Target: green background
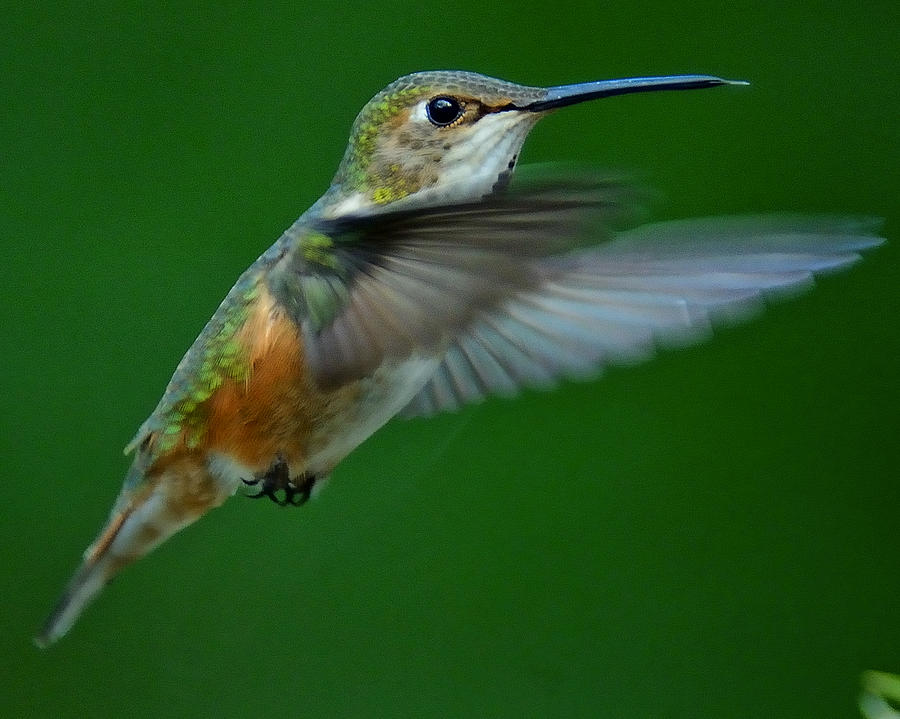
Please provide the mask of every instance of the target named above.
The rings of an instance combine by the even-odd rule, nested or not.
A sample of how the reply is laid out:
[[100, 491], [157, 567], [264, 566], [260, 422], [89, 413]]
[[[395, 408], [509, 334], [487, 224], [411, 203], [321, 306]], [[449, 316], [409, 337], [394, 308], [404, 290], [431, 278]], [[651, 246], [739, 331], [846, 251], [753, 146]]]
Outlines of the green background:
[[[900, 670], [898, 315], [900, 308], [900, 208], [898, 204], [898, 8], [896, 3], [694, 3], [392, 2], [362, 7], [327, 1], [262, 7], [249, 4], [34, 3], [4, 10], [0, 68], [0, 202], [3, 501], [0, 634], [0, 716], [365, 716], [852, 717], [860, 669]], [[59, 645], [40, 653], [30, 638], [104, 519], [128, 463], [119, 450], [154, 406], [176, 363], [238, 274], [328, 186], [353, 117], [369, 97], [400, 73], [458, 67], [535, 85], [634, 75], [703, 72], [753, 81], [751, 87], [615, 98], [559, 112], [536, 129], [521, 161], [577, 160], [636, 171], [661, 192], [657, 218], [774, 210], [854, 212], [884, 216], [890, 243], [848, 274], [825, 279], [814, 293], [773, 309], [759, 322], [721, 332], [715, 341], [586, 383], [486, 404], [427, 421], [393, 422], [344, 462], [318, 500], [299, 510], [236, 498], [122, 575]]]

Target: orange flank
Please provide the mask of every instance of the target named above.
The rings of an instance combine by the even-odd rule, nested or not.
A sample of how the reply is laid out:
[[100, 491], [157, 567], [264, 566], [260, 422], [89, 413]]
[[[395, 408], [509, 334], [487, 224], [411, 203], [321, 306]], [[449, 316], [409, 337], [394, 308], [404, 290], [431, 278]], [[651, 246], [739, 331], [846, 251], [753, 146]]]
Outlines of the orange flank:
[[267, 470], [276, 457], [281, 456], [295, 473], [302, 473], [310, 452], [309, 442], [316, 429], [338, 409], [333, 405], [352, 400], [355, 393], [352, 387], [323, 392], [316, 387], [305, 366], [300, 329], [262, 285], [247, 317], [237, 336], [249, 368], [245, 378], [226, 378], [205, 403], [206, 432], [195, 450], [186, 449], [182, 440], [177, 448], [203, 455], [213, 452], [219, 453], [257, 472]]
[[248, 360], [249, 371], [246, 378], [228, 379], [213, 393], [207, 404], [207, 432], [198, 449], [219, 452], [250, 468], [264, 471], [280, 452], [290, 466], [301, 466], [307, 454], [307, 444], [311, 428], [322, 407], [321, 397], [312, 390], [304, 367], [302, 344], [297, 326], [284, 312], [265, 289], [261, 289], [245, 323], [238, 333], [238, 339]]

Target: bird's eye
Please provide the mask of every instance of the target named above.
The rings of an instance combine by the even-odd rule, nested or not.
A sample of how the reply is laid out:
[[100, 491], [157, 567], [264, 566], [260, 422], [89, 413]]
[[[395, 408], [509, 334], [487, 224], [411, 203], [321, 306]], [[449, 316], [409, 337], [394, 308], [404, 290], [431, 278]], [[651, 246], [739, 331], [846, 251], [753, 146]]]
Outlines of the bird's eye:
[[430, 122], [436, 126], [441, 127], [448, 126], [458, 119], [462, 115], [463, 110], [458, 100], [454, 98], [445, 96], [439, 96], [430, 100], [425, 108]]

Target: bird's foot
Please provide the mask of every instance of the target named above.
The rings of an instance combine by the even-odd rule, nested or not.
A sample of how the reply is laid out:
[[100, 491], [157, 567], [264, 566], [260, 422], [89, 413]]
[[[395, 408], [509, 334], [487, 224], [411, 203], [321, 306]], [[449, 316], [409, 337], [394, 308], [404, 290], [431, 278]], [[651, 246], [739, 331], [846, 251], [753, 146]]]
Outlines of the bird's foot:
[[286, 461], [279, 455], [265, 472], [259, 473], [251, 480], [241, 480], [247, 485], [259, 487], [259, 492], [247, 497], [254, 498], [267, 497], [280, 506], [299, 506], [303, 504], [310, 498], [312, 490], [318, 478], [315, 474], [306, 472], [298, 477], [291, 478]]

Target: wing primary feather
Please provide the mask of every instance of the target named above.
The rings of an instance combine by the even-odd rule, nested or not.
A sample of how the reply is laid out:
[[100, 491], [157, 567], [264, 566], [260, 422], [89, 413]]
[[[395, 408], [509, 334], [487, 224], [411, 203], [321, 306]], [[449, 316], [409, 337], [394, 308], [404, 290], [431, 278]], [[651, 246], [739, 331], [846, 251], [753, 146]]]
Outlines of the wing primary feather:
[[460, 350], [465, 356], [469, 364], [478, 375], [482, 386], [488, 392], [504, 396], [513, 396], [517, 391], [517, 386], [506, 370], [484, 344], [480, 343], [472, 336], [464, 336], [459, 343]]
[[275, 284], [300, 315], [310, 305], [289, 295], [307, 284], [317, 314], [298, 317], [315, 377], [346, 381], [365, 376], [382, 363], [415, 355], [443, 360], [405, 412], [409, 414], [454, 408], [492, 393], [512, 395], [521, 386], [552, 386], [560, 376], [596, 375], [607, 364], [636, 362], [653, 355], [658, 346], [683, 345], [707, 337], [715, 324], [736, 322], [756, 313], [767, 301], [797, 293], [812, 284], [813, 275], [842, 269], [857, 261], [863, 251], [879, 245], [878, 223], [870, 218], [791, 215], [703, 219], [657, 223], [622, 230], [647, 197], [619, 178], [567, 171], [567, 175], [552, 171], [475, 202], [316, 221], [314, 231], [334, 240], [325, 264], [305, 261], [302, 236], [293, 238], [298, 247], [272, 275], [294, 273]]

